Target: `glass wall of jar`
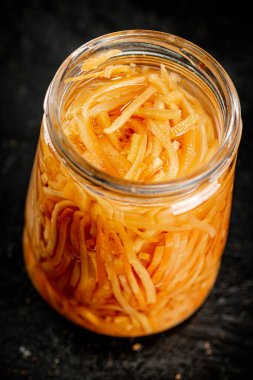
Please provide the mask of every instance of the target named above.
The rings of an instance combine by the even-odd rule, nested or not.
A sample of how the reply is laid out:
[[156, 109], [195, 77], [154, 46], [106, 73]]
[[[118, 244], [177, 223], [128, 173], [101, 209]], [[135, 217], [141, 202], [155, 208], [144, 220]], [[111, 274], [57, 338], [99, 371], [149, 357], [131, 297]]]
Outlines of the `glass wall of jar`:
[[[35, 286], [45, 299], [59, 312], [77, 324], [99, 333], [116, 336], [140, 336], [159, 332], [176, 325], [191, 315], [204, 302], [216, 279], [227, 235], [230, 215], [236, 156], [241, 135], [241, 122], [239, 101], [232, 82], [218, 63], [204, 51], [189, 42], [177, 37], [163, 33], [150, 31], [125, 31], [104, 36], [87, 43], [73, 53], [61, 66], [51, 84], [45, 99], [43, 121], [26, 203], [26, 222], [24, 232], [24, 251], [27, 270]], [[67, 80], [80, 74], [82, 63], [107, 51], [115, 52], [101, 65], [130, 63], [156, 68], [162, 64], [171, 72], [180, 76], [183, 88], [199, 100], [216, 127], [219, 145], [214, 156], [194, 172], [166, 182], [144, 183], [114, 177], [98, 169], [76, 152], [62, 131], [63, 112], [76, 88], [76, 82]], [[82, 86], [91, 80], [96, 70], [91, 70], [90, 78], [83, 81]]]

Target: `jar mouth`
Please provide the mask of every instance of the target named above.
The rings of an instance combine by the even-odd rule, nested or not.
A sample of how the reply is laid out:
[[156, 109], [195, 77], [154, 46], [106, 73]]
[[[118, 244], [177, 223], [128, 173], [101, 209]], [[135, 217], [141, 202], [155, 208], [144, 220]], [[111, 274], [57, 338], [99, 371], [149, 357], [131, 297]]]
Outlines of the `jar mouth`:
[[[162, 32], [147, 30], [128, 30], [107, 34], [92, 40], [75, 50], [61, 65], [49, 87], [45, 98], [44, 105], [46, 124], [48, 131], [48, 137], [60, 157], [67, 163], [70, 168], [82, 178], [97, 186], [130, 196], [153, 197], [178, 194], [194, 188], [203, 183], [215, 180], [220, 176], [232, 161], [238, 149], [242, 131], [241, 114], [239, 99], [232, 81], [220, 64], [208, 53], [196, 45], [180, 37]], [[124, 45], [125, 47], [124, 54], [148, 55], [176, 62], [185, 67], [203, 80], [214, 93], [222, 109], [224, 128], [224, 133], [219, 148], [212, 159], [195, 171], [185, 176], [163, 182], [148, 184], [123, 179], [112, 176], [94, 167], [72, 149], [65, 138], [61, 128], [59, 112], [64, 81], [69, 74], [76, 66], [79, 61], [102, 49], [114, 49]]]

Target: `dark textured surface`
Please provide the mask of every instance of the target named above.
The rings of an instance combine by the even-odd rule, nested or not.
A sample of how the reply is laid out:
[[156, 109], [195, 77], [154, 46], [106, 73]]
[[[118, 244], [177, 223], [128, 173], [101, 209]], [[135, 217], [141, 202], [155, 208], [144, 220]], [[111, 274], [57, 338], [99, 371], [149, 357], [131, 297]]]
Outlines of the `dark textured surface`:
[[[234, 11], [221, 12], [215, 2], [201, 12], [199, 7], [189, 2], [186, 10], [181, 3], [174, 9], [168, 1], [167, 8], [155, 2], [148, 6], [138, 5], [136, 1], [102, 2], [95, 0], [78, 2], [56, 1], [35, 1], [9, 1], [7, 11], [1, 10], [5, 23], [2, 27], [0, 47], [1, 61], [1, 155], [0, 178], [1, 192], [0, 213], [2, 221], [1, 228], [1, 254], [0, 277], [1, 282], [0, 351], [2, 380], [33, 379], [83, 380], [88, 379], [181, 379], [241, 379], [248, 378], [251, 370], [253, 338], [252, 297], [253, 293], [252, 212], [252, 175], [253, 171], [252, 150], [252, 104], [253, 100], [252, 47], [247, 28], [247, 11], [240, 2]], [[158, 29], [176, 34], [193, 41], [208, 50], [224, 65], [234, 81], [240, 95], [243, 113], [244, 133], [239, 155], [230, 232], [221, 271], [214, 290], [202, 309], [192, 318], [177, 328], [156, 336], [134, 340], [116, 339], [99, 336], [74, 326], [59, 316], [47, 306], [33, 288], [24, 269], [21, 240], [24, 202], [39, 131], [44, 93], [55, 71], [65, 57], [85, 41], [102, 34], [117, 30], [132, 28]], [[132, 345], [137, 342], [142, 345], [140, 351], [134, 351]]]

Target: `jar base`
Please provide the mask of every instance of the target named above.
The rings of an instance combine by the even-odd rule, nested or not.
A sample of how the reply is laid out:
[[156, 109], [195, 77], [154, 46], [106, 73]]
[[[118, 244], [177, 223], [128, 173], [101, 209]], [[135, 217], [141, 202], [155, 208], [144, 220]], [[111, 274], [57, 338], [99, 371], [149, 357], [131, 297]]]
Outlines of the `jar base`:
[[23, 239], [24, 260], [28, 274], [34, 286], [47, 303], [55, 309], [60, 314], [69, 320], [82, 327], [97, 333], [104, 335], [118, 337], [138, 337], [156, 334], [170, 329], [180, 324], [193, 315], [206, 300], [212, 289], [219, 270], [220, 263], [217, 264], [217, 268], [211, 272], [210, 276], [202, 282], [202, 290], [198, 289], [194, 298], [194, 291], [191, 297], [191, 306], [183, 309], [182, 305], [172, 312], [173, 318], [168, 313], [167, 318], [162, 311], [158, 319], [163, 318], [163, 326], [153, 323], [151, 332], [146, 332], [142, 330], [140, 326], [135, 326], [128, 330], [128, 325], [124, 326], [120, 325], [117, 330], [114, 323], [113, 334], [111, 330], [111, 324], [105, 320], [103, 321], [87, 310], [87, 307], [76, 300], [68, 298], [57, 289], [54, 286], [50, 281], [47, 276], [41, 268], [39, 263], [34, 255], [31, 243], [26, 228], [24, 228]]

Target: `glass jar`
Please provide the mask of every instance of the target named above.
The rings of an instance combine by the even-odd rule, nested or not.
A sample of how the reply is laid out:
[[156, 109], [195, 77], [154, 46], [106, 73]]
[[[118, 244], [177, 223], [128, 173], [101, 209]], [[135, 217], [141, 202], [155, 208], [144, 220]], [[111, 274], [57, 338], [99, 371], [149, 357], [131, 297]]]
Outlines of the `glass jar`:
[[[189, 317], [205, 301], [216, 279], [228, 231], [236, 157], [242, 129], [239, 100], [232, 82], [220, 65], [207, 53], [190, 42], [172, 35], [153, 31], [134, 30], [115, 33], [103, 36], [83, 45], [67, 58], [56, 73], [45, 98], [41, 131], [26, 203], [26, 221], [24, 231], [24, 254], [28, 272], [35, 286], [44, 298], [60, 313], [81, 326], [102, 334], [125, 337], [146, 335], [159, 332], [172, 327]], [[93, 167], [73, 150], [61, 131], [61, 110], [74, 82], [66, 84], [65, 79], [79, 74], [81, 65], [88, 58], [107, 49], [119, 49], [111, 59], [115, 62], [132, 62], [156, 67], [163, 63], [170, 71], [180, 75], [183, 86], [200, 100], [208, 113], [215, 121], [220, 144], [217, 152], [209, 162], [194, 172], [184, 177], [163, 183], [144, 184], [115, 178]]]

